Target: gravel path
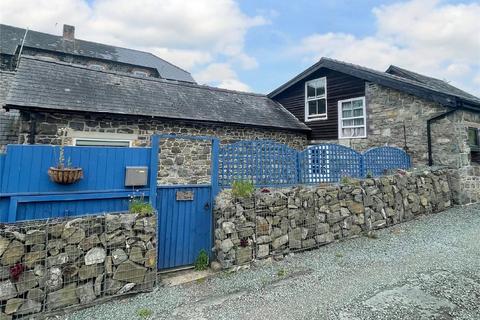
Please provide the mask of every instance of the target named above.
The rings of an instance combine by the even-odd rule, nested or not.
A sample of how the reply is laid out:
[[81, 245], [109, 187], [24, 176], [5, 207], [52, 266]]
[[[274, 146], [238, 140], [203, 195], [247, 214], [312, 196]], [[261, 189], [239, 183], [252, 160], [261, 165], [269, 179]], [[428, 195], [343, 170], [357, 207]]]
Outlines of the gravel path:
[[361, 237], [326, 246], [319, 249], [296, 254], [278, 262], [267, 263], [234, 273], [222, 273], [209, 279], [175, 287], [157, 288], [153, 293], [143, 294], [90, 308], [68, 315], [65, 319], [255, 319], [403, 319], [480, 319], [480, 205], [461, 208], [454, 208], [439, 214], [421, 217], [417, 220], [377, 232], [378, 238]]

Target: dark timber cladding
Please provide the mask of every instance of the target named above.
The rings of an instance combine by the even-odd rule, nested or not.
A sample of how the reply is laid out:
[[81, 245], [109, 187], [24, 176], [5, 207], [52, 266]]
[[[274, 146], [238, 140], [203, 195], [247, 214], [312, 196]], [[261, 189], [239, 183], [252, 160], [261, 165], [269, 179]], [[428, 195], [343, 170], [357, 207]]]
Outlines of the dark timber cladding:
[[[310, 140], [325, 140], [338, 139], [338, 101], [340, 100], [364, 96], [365, 94], [365, 84], [364, 80], [341, 73], [332, 70], [321, 68], [301, 81], [298, 82], [276, 96], [273, 99], [277, 101], [300, 120], [312, 129]], [[314, 79], [327, 76], [327, 120], [317, 120], [305, 122], [305, 82]]]

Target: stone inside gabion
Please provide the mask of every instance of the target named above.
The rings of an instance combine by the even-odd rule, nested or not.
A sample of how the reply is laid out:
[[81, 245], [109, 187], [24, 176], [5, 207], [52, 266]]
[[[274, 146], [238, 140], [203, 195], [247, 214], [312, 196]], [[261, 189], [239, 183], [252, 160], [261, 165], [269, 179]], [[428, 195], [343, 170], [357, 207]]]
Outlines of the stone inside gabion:
[[45, 311], [55, 310], [79, 304], [87, 304], [103, 297], [119, 295], [129, 292], [152, 290], [156, 277], [156, 216], [143, 217], [133, 214], [108, 214], [108, 215], [85, 217], [63, 220], [39, 222], [28, 222], [5, 226], [0, 233], [0, 318], [19, 317]]
[[339, 239], [355, 236], [410, 220], [419, 215], [442, 211], [451, 206], [455, 188], [450, 185], [452, 170], [440, 169], [429, 171], [403, 172], [390, 176], [352, 181], [347, 184], [312, 186], [301, 186], [279, 189], [271, 189], [271, 193], [263, 193], [259, 190], [252, 198], [233, 198], [230, 190], [225, 190], [218, 195], [214, 212], [216, 221], [215, 238], [215, 249], [218, 262], [225, 268], [246, 263], [271, 256], [276, 257], [282, 256], [294, 251], [315, 248], [332, 242]]

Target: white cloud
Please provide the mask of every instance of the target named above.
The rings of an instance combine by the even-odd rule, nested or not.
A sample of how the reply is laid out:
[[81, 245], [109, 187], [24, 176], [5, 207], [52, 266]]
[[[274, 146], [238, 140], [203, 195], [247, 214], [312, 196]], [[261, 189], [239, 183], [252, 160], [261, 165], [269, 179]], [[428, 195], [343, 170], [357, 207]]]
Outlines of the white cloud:
[[[261, 16], [249, 16], [243, 13], [235, 0], [159, 0], [96, 0], [90, 7], [84, 0], [0, 0], [0, 22], [51, 33], [60, 34], [63, 23], [76, 25], [76, 37], [84, 39], [149, 51], [190, 71], [198, 72], [208, 64], [218, 61], [227, 61], [228, 65], [247, 69], [256, 68], [257, 61], [246, 53], [244, 47], [245, 36], [249, 29], [267, 23], [266, 19]], [[227, 80], [233, 86], [242, 83], [236, 79], [219, 77], [211, 80], [210, 84]], [[239, 88], [245, 88], [241, 84]]]
[[236, 73], [231, 67], [228, 63], [213, 63], [208, 66], [199, 72], [194, 75], [198, 82], [203, 83], [209, 83], [218, 87], [226, 89], [232, 89], [242, 91], [249, 91], [250, 89], [248, 85], [239, 81]]
[[296, 51], [309, 60], [316, 60], [322, 56], [326, 56], [382, 70], [393, 64], [442, 79], [446, 79], [453, 84], [474, 94], [480, 95], [480, 87], [474, 81], [480, 77], [480, 3], [462, 4], [445, 4], [437, 0], [413, 0], [378, 7], [373, 10], [376, 19], [377, 31], [375, 35], [367, 37], [357, 37], [351, 34], [339, 33], [314, 34], [302, 39], [300, 49]]

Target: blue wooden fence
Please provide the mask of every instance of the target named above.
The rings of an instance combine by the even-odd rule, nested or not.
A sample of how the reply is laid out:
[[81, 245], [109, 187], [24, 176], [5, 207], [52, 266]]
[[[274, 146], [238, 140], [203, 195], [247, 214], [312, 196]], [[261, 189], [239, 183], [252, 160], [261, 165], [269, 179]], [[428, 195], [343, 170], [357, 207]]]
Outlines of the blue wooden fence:
[[220, 147], [219, 176], [219, 185], [225, 186], [236, 180], [245, 180], [254, 181], [258, 185], [271, 185], [269, 184], [282, 185], [294, 184], [298, 181], [297, 158], [297, 151], [285, 145], [271, 141], [265, 140], [255, 140], [251, 141], [242, 141], [232, 144], [225, 145]]
[[[69, 185], [60, 185], [51, 181], [47, 173], [49, 168], [57, 164], [60, 150], [59, 146], [43, 145], [8, 145], [6, 154], [0, 155], [0, 221], [4, 222], [61, 217], [73, 215], [91, 214], [128, 209], [128, 199], [133, 195], [139, 196], [144, 195], [146, 199], [155, 199], [158, 150], [158, 137], [152, 136], [152, 148], [80, 147], [64, 146], [65, 158], [71, 161], [72, 166], [81, 167], [84, 173], [84, 178], [75, 184]], [[147, 166], [149, 170], [149, 186], [136, 191], [124, 186], [126, 166]]]
[[389, 147], [378, 147], [367, 150], [363, 155], [364, 167], [365, 167], [364, 172], [366, 174], [370, 174], [374, 176], [384, 175], [390, 170], [399, 168], [404, 169], [410, 168], [411, 164], [410, 158], [402, 149]]
[[311, 184], [338, 182], [343, 176], [354, 177], [361, 177], [363, 170], [362, 155], [356, 151], [350, 148], [344, 146], [332, 144], [322, 144], [318, 145], [310, 146], [299, 154], [300, 183]]
[[340, 181], [342, 177], [362, 178], [370, 174], [374, 176], [381, 175], [392, 169], [408, 169], [411, 165], [410, 157], [403, 150], [393, 147], [383, 147], [373, 148], [362, 154], [350, 148], [334, 144], [321, 144], [309, 146], [304, 151], [298, 151], [283, 144], [267, 140], [255, 140], [251, 141], [242, 141], [221, 146], [219, 152], [219, 187], [230, 187], [234, 181], [242, 180], [251, 181], [257, 186], [278, 186], [300, 184], [332, 183]]

